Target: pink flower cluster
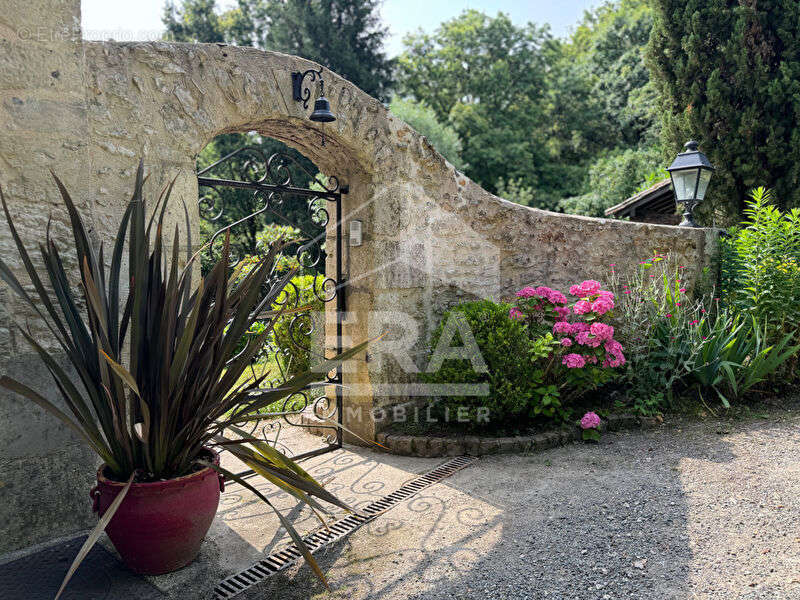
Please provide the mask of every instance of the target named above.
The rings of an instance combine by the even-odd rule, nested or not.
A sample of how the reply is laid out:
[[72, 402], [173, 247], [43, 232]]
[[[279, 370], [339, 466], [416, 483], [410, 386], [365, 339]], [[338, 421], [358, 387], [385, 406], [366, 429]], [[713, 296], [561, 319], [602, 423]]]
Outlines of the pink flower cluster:
[[610, 339], [603, 345], [607, 355], [603, 363], [603, 367], [618, 367], [624, 365], [626, 361], [621, 343], [616, 340]]
[[523, 288], [516, 293], [516, 296], [522, 298], [539, 298], [544, 299], [555, 305], [562, 305], [567, 303], [567, 298], [560, 292], [545, 286], [541, 286], [534, 288], [529, 286], [524, 288]]
[[569, 291], [571, 295], [579, 297], [591, 296], [601, 291], [601, 284], [594, 280], [585, 280], [580, 284], [571, 286]]
[[586, 314], [593, 313], [597, 315], [602, 315], [610, 311], [614, 308], [614, 294], [609, 291], [601, 289], [601, 284], [593, 280], [587, 280], [578, 285], [574, 285], [570, 287], [570, 294], [577, 297], [581, 298], [573, 307], [574, 314]]
[[[604, 342], [613, 341], [614, 328], [610, 325], [599, 322], [594, 322], [587, 327], [572, 328], [575, 332], [575, 339], [579, 344], [595, 348], [600, 347]], [[588, 325], [583, 323], [573, 325]]]
[[576, 335], [582, 332], [588, 332], [590, 328], [590, 324], [583, 322], [569, 322], [565, 320], [555, 321], [553, 328], [553, 334], [563, 334]]
[[569, 369], [579, 368], [600, 363], [605, 368], [622, 366], [625, 362], [621, 344], [614, 339], [614, 327], [597, 320], [614, 308], [614, 293], [604, 290], [599, 282], [592, 280], [587, 280], [570, 287], [570, 294], [579, 298], [571, 307], [563, 293], [544, 286], [523, 288], [515, 295], [522, 301], [510, 310], [509, 317], [522, 320], [527, 314], [527, 309], [539, 313], [538, 323], [549, 314], [553, 322], [552, 329], [553, 334], [559, 336], [561, 348], [571, 350], [562, 356], [561, 363]]
[[[569, 307], [565, 306], [568, 301], [565, 295], [558, 291], [545, 286], [533, 287], [528, 286], [523, 288], [516, 293], [517, 298], [528, 302], [526, 306], [537, 312], [552, 310], [555, 315], [559, 318], [566, 318], [571, 312]], [[515, 313], [511, 318], [521, 318]]]
[[596, 413], [592, 412], [588, 412], [581, 418], [580, 425], [582, 429], [594, 429], [600, 426], [601, 422], [600, 417]]
[[561, 363], [569, 368], [583, 368], [586, 364], [586, 359], [583, 355], [575, 353], [571, 353], [564, 356]]

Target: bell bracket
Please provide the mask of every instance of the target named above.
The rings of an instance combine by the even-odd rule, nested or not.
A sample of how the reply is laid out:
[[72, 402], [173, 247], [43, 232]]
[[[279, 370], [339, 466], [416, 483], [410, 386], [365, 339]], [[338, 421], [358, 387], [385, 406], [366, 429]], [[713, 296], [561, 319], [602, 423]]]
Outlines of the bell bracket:
[[311, 97], [311, 91], [307, 84], [304, 88], [303, 82], [307, 76], [311, 83], [319, 79], [320, 83], [324, 85], [322, 78], [322, 68], [317, 70], [311, 69], [302, 72], [298, 71], [292, 72], [293, 96], [293, 100], [303, 102], [304, 109], [308, 109], [309, 102]]

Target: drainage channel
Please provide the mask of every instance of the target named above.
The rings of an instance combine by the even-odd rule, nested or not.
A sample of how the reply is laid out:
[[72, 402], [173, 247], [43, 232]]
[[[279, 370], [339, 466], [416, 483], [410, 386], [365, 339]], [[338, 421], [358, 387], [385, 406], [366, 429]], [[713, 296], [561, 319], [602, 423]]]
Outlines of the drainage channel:
[[[408, 499], [427, 487], [433, 485], [475, 462], [478, 458], [469, 456], [461, 456], [452, 459], [429, 472], [405, 484], [393, 492], [371, 503], [358, 514], [351, 514], [329, 525], [327, 530], [321, 530], [302, 539], [312, 554], [323, 548], [345, 537], [363, 525], [373, 520], [389, 509]], [[294, 564], [302, 555], [295, 545], [291, 544], [285, 548], [272, 554], [249, 568], [223, 580], [214, 588], [215, 600], [228, 600]]]

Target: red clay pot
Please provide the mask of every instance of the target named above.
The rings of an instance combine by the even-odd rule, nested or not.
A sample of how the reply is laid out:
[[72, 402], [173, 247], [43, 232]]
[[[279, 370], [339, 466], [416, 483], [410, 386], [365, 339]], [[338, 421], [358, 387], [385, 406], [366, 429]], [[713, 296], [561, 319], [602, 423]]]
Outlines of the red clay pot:
[[[106, 532], [127, 566], [136, 573], [151, 575], [163, 574], [182, 568], [195, 558], [214, 518], [224, 484], [221, 476], [210, 467], [173, 480], [148, 483], [134, 483], [106, 528]], [[125, 484], [106, 478], [104, 464], [97, 472], [97, 486], [92, 488], [91, 495], [94, 501], [94, 511], [102, 516]], [[219, 464], [219, 456], [211, 451], [215, 464]]]

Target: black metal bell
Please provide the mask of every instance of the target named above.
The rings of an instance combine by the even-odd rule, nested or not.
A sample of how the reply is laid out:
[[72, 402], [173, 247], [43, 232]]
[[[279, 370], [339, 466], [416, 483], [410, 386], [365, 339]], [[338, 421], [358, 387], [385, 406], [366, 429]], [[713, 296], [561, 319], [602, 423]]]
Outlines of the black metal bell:
[[335, 115], [331, 112], [329, 100], [325, 96], [321, 96], [315, 101], [314, 110], [309, 117], [311, 121], [318, 122], [332, 122], [336, 120]]

